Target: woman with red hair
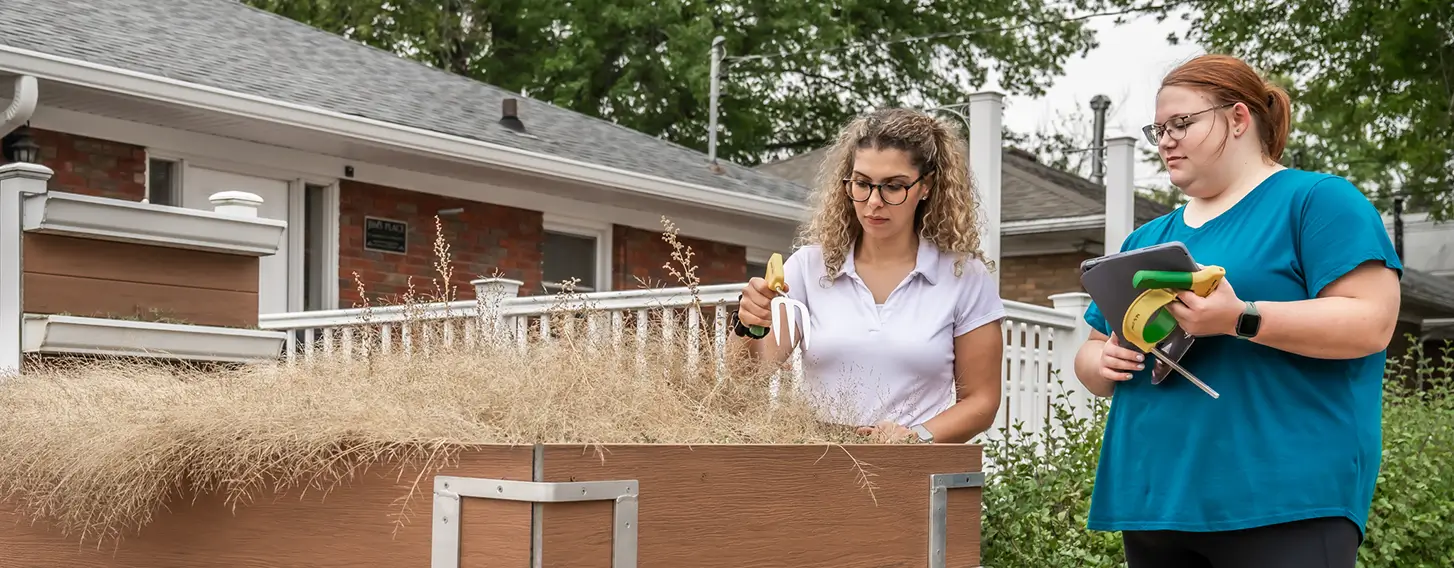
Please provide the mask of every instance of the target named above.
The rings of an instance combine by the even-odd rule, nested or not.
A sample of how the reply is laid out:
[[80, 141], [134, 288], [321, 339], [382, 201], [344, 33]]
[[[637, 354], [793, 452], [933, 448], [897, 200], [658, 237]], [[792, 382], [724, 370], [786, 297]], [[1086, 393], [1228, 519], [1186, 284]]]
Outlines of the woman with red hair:
[[1226, 280], [1205, 299], [1185, 292], [1168, 309], [1188, 332], [1200, 338], [1181, 363], [1222, 395], [1214, 399], [1183, 378], [1151, 385], [1150, 364], [1111, 333], [1094, 303], [1084, 317], [1096, 330], [1077, 353], [1076, 377], [1098, 396], [1113, 396], [1087, 525], [1093, 530], [1122, 531], [1129, 567], [1353, 567], [1365, 528], [1381, 457], [1381, 392], [1386, 350], [1397, 320], [1402, 270], [1379, 213], [1359, 190], [1342, 177], [1281, 167], [1291, 114], [1288, 95], [1236, 57], [1206, 54], [1182, 65], [1165, 76], [1157, 95], [1155, 122], [1143, 130], [1189, 203], [1136, 229], [1119, 247], [1126, 251], [1172, 241], [1184, 243], [1198, 263], [1226, 268]]

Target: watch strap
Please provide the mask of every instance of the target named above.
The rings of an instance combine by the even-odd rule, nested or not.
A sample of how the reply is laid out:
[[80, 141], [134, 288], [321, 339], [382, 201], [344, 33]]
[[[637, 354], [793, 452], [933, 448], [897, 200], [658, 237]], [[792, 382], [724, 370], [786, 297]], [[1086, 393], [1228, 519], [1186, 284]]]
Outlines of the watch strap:
[[929, 431], [921, 424], [916, 424], [909, 427], [909, 429], [918, 437], [920, 441], [931, 443], [934, 441], [933, 434]]
[[1260, 330], [1261, 318], [1260, 313], [1253, 302], [1249, 301], [1244, 301], [1244, 309], [1242, 314], [1238, 318], [1236, 326], [1236, 335], [1241, 338], [1248, 339], [1256, 336]]

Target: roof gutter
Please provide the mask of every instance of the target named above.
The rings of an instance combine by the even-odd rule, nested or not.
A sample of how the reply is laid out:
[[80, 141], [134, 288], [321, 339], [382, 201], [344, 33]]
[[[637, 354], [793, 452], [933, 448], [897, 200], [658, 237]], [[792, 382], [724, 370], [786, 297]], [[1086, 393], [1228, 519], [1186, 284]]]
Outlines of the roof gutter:
[[14, 83], [14, 93], [9, 106], [0, 117], [0, 136], [7, 135], [30, 120], [36, 108], [38, 99], [38, 89], [36, 77], [28, 75], [22, 75], [15, 78]]
[[1078, 230], [1099, 230], [1104, 228], [1105, 220], [1105, 214], [1093, 214], [1083, 216], [1040, 219], [1006, 222], [1002, 223], [1001, 230], [1002, 235], [1015, 235], [1034, 234]]
[[[559, 157], [317, 108], [264, 98], [148, 74], [8, 46], [0, 45], [0, 69], [26, 75], [33, 87], [35, 77], [242, 117], [282, 124], [409, 151], [423, 151], [460, 162], [514, 169], [674, 200], [717, 207], [758, 216], [796, 222], [806, 217], [806, 207], [799, 203], [760, 197]], [[35, 103], [32, 97], [29, 107], [33, 112]]]

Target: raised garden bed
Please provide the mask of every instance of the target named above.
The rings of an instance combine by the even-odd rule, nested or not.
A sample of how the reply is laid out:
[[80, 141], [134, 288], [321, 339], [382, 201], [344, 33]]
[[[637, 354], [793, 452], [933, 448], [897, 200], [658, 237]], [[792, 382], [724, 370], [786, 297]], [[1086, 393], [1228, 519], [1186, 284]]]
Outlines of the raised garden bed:
[[[317, 491], [271, 495], [230, 508], [219, 495], [179, 496], [138, 534], [102, 547], [84, 546], [43, 526], [8, 518], [0, 527], [0, 567], [49, 565], [79, 568], [190, 568], [206, 566], [304, 566], [319, 568], [371, 566], [613, 568], [711, 568], [824, 566], [870, 568], [889, 566], [973, 567], [979, 564], [981, 447], [969, 445], [603, 445], [550, 444], [533, 446], [490, 445], [465, 448], [445, 467], [421, 474], [417, 467], [378, 464], [324, 495]], [[411, 499], [407, 519], [399, 517], [405, 498]]]

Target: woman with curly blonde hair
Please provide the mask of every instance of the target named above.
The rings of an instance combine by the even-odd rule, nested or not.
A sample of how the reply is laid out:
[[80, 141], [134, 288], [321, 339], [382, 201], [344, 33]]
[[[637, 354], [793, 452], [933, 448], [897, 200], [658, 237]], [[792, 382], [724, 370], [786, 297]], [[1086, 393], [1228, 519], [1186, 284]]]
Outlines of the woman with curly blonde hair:
[[[823, 398], [847, 395], [847, 414], [825, 418], [829, 422], [858, 427], [859, 432], [886, 441], [965, 442], [991, 426], [999, 406], [1002, 339], [999, 322], [1006, 315], [996, 281], [980, 248], [976, 202], [963, 141], [956, 128], [919, 111], [886, 108], [857, 118], [843, 129], [824, 162], [814, 193], [814, 216], [801, 230], [798, 248], [784, 263], [787, 296], [809, 307], [811, 337], [804, 349], [804, 387]], [[733, 330], [748, 339], [753, 354], [781, 363], [793, 347], [753, 334], [748, 326], [771, 326], [770, 302], [778, 295], [758, 276], [744, 287]]]

